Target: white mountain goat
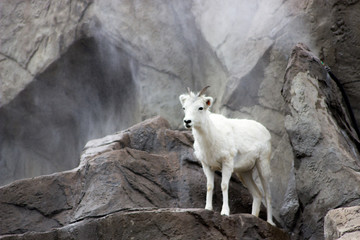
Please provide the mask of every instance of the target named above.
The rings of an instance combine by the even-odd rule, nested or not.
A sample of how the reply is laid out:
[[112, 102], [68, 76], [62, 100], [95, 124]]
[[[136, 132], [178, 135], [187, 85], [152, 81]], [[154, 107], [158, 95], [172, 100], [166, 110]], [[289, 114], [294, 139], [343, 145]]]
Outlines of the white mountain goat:
[[196, 95], [188, 89], [188, 94], [179, 95], [179, 99], [183, 107], [185, 115], [184, 120], [184, 126], [189, 129], [192, 128], [192, 132], [194, 137], [194, 154], [200, 160], [207, 179], [207, 187], [206, 204], [205, 209], [212, 210], [212, 202], [214, 183], [214, 170], [221, 170], [222, 174], [222, 178], [221, 187], [223, 196], [222, 215], [229, 215], [228, 194], [229, 181], [233, 172], [237, 175], [242, 182], [248, 189], [253, 196], [252, 214], [258, 216], [262, 199], [262, 193], [257, 186], [253, 178], [253, 171], [257, 169], [260, 180], [265, 196], [265, 202], [267, 209], [267, 220], [270, 224], [274, 225], [272, 218], [271, 196], [269, 184], [271, 177], [270, 163], [271, 147], [271, 136], [268, 130], [262, 125], [256, 121], [243, 119], [229, 119], [219, 114], [211, 113], [209, 109], [213, 103], [213, 97], [205, 97], [204, 93], [208, 87], [206, 87]]

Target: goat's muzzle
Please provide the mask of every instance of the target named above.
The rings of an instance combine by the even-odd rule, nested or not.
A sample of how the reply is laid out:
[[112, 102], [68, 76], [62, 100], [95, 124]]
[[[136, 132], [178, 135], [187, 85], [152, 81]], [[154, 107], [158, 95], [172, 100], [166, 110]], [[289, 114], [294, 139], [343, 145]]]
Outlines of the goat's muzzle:
[[184, 125], [187, 129], [191, 128], [191, 120], [184, 120]]

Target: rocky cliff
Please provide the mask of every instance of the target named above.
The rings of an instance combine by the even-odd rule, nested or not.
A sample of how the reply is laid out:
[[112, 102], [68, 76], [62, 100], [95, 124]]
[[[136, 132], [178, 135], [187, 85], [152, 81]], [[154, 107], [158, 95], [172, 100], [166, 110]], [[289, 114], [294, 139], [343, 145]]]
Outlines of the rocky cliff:
[[[245, 1], [232, 0], [225, 3], [213, 0], [195, 1], [143, 1], [111, 0], [46, 1], [1, 0], [0, 8], [0, 186], [18, 179], [43, 175], [75, 168], [79, 165], [79, 156], [87, 141], [112, 134], [158, 114], [167, 119], [172, 129], [181, 129], [182, 114], [178, 101], [178, 95], [184, 92], [186, 86], [196, 90], [211, 84], [209, 92], [216, 100], [213, 110], [230, 117], [250, 118], [259, 121], [271, 131], [273, 150], [271, 162], [274, 174], [272, 185], [274, 213], [279, 225], [298, 236], [307, 239], [318, 237], [322, 234], [323, 219], [328, 209], [358, 204], [358, 189], [350, 190], [347, 186], [357, 186], [358, 151], [353, 142], [356, 138], [341, 96], [319, 61], [325, 62], [339, 78], [349, 97], [355, 116], [359, 121], [359, 37], [360, 1], [324, 0], [300, 1], [265, 0]], [[304, 46], [291, 50], [300, 41], [310, 47]], [[346, 187], [340, 187], [346, 181]]]
[[329, 75], [319, 59], [312, 53], [308, 47], [299, 43], [292, 51], [286, 71], [284, 87], [282, 91], [286, 104], [286, 113], [285, 126], [295, 155], [293, 168], [294, 178], [290, 181], [287, 198], [282, 208], [282, 214], [288, 227], [295, 230], [301, 239], [322, 239], [324, 218], [327, 212], [331, 209], [343, 206], [352, 206], [360, 204], [360, 188], [358, 184], [360, 180], [360, 169], [359, 152], [356, 133], [348, 116], [348, 110], [343, 102], [343, 98], [334, 80]]

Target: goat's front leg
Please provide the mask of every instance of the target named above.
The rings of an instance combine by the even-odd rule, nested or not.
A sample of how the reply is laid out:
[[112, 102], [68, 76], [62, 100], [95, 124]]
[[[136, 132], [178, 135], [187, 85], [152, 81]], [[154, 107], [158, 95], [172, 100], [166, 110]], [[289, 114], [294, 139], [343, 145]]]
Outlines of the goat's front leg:
[[214, 171], [210, 169], [211, 168], [207, 165], [205, 164], [201, 164], [203, 165], [203, 170], [205, 174], [207, 181], [207, 187], [206, 204], [205, 209], [209, 210], [213, 210], [213, 206], [212, 201], [213, 197], [214, 181]]
[[221, 186], [223, 198], [223, 204], [221, 212], [221, 215], [227, 215], [227, 217], [230, 213], [230, 211], [228, 201], [228, 193], [229, 183], [233, 170], [233, 168], [224, 164], [223, 163], [222, 170], [222, 179]]

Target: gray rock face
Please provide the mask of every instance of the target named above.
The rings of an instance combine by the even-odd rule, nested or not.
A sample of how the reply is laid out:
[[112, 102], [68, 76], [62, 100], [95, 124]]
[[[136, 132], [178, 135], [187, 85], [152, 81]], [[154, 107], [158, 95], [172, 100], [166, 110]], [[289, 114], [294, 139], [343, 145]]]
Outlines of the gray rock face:
[[[124, 129], [144, 119], [157, 115], [161, 115], [167, 118], [172, 126], [181, 126], [182, 113], [178, 101], [178, 96], [187, 86], [200, 88], [208, 80], [215, 89], [221, 89], [226, 78], [221, 65], [206, 42], [199, 33], [189, 10], [191, 6], [190, 2], [173, 3], [169, 4], [160, 2], [157, 4], [141, 2], [139, 6], [133, 6], [133, 1], [109, 2], [78, 1], [66, 7], [71, 14], [64, 16], [65, 12], [61, 11], [56, 12], [55, 8], [62, 8], [61, 3], [44, 2], [44, 8], [33, 6], [27, 1], [20, 1], [16, 8], [14, 1], [3, 2], [2, 21], [10, 21], [0, 31], [4, 33], [13, 31], [12, 38], [19, 37], [18, 41], [11, 39], [9, 34], [1, 34], [2, 69], [2, 97], [0, 113], [0, 136], [0, 163], [1, 167], [0, 184], [5, 184], [17, 179], [41, 175], [73, 168], [78, 165], [81, 149], [88, 140], [104, 136], [118, 130]], [[26, 39], [22, 30], [17, 28], [18, 22], [24, 22], [26, 29], [44, 37], [44, 41], [36, 44], [32, 42], [34, 37], [29, 34], [29, 52], [23, 49], [28, 47], [20, 39]], [[29, 7], [29, 16], [14, 16], [9, 13], [18, 11], [22, 13]], [[61, 21], [59, 28], [51, 28], [52, 24], [57, 26], [57, 21]], [[25, 72], [27, 77], [12, 75]], [[14, 79], [20, 78], [18, 85]], [[33, 15], [31, 11], [39, 11]], [[15, 65], [10, 68], [9, 63]], [[10, 51], [16, 48], [17, 52]]]
[[[91, 119], [95, 112], [89, 114], [82, 112], [79, 107], [83, 104], [94, 107], [94, 103], [99, 105], [98, 98], [101, 91], [98, 80], [101, 76], [96, 59], [96, 50], [90, 51], [78, 40], [85, 37], [83, 25], [86, 20], [92, 1], [71, 1], [0, 1], [0, 102], [0, 184], [3, 185], [17, 179], [55, 172], [76, 167], [79, 155], [88, 135], [93, 135], [92, 131], [82, 131], [93, 128]], [[80, 92], [90, 94], [86, 100]], [[93, 81], [86, 81], [93, 76]], [[96, 101], [90, 103], [91, 99]]]
[[9, 102], [31, 82], [36, 80], [36, 75], [45, 70], [52, 62], [57, 60], [74, 42], [83, 36], [81, 29], [83, 19], [86, 18], [87, 10], [93, 1], [92, 0], [76, 1], [71, 2], [64, 0], [54, 2], [48, 1], [16, 1], [6, 0], [0, 2], [0, 13], [1, 19], [0, 30], [1, 34], [0, 41], [0, 77], [1, 81], [0, 96], [0, 106]]
[[360, 191], [359, 184], [359, 153], [352, 139], [354, 132], [348, 119], [346, 109], [341, 101], [341, 97], [336, 85], [330, 78], [317, 57], [303, 44], [299, 44], [293, 49], [285, 76], [285, 84], [282, 92], [286, 103], [287, 114], [285, 124], [295, 155], [294, 167], [297, 197], [301, 208], [298, 213], [299, 218], [297, 224], [300, 236], [305, 239], [323, 239], [323, 220], [328, 210], [339, 206], [348, 206], [360, 204], [359, 195]]
[[[0, 174], [0, 179], [6, 182], [20, 178], [40, 175], [46, 173], [52, 173], [53, 169], [64, 170], [77, 167], [79, 155], [87, 140], [110, 131], [115, 132], [117, 128], [127, 127], [134, 120], [136, 112], [129, 112], [124, 106], [136, 108], [136, 101], [135, 86], [131, 79], [131, 73], [129, 69], [129, 63], [125, 53], [119, 53], [119, 59], [108, 61], [103, 65], [100, 63], [101, 55], [107, 53], [92, 39], [87, 39], [73, 44], [59, 60], [52, 64], [22, 91], [11, 102], [0, 109], [0, 130], [2, 138], [0, 140], [1, 149], [0, 154], [1, 163]], [[113, 72], [118, 77], [110, 76], [107, 72]], [[117, 68], [113, 68], [111, 64], [116, 64]], [[101, 125], [96, 125], [95, 122], [101, 122]], [[116, 127], [115, 122], [119, 121]]]
[[[251, 197], [238, 181], [233, 179], [230, 185], [229, 194], [233, 196], [230, 202], [231, 212], [235, 214], [230, 217], [221, 217], [219, 213], [222, 203], [222, 199], [219, 176], [216, 176], [214, 203], [215, 213], [203, 210], [182, 210], [177, 208], [201, 208], [205, 205], [206, 181], [200, 165], [193, 157], [192, 136], [189, 132], [174, 131], [169, 129], [169, 123], [164, 119], [159, 117], [146, 121], [126, 130], [104, 138], [91, 141], [86, 145], [78, 168], [65, 172], [15, 182], [0, 189], [0, 239], [66, 239], [70, 236], [79, 239], [92, 239], [127, 238], [144, 239], [147, 235], [157, 239], [169, 237], [179, 239], [190, 238], [211, 239], [235, 239], [252, 236], [261, 239], [289, 239], [284, 232], [251, 215], [237, 213], [249, 212], [251, 208]], [[172, 208], [164, 211], [158, 208]], [[92, 233], [96, 229], [96, 234]]]

